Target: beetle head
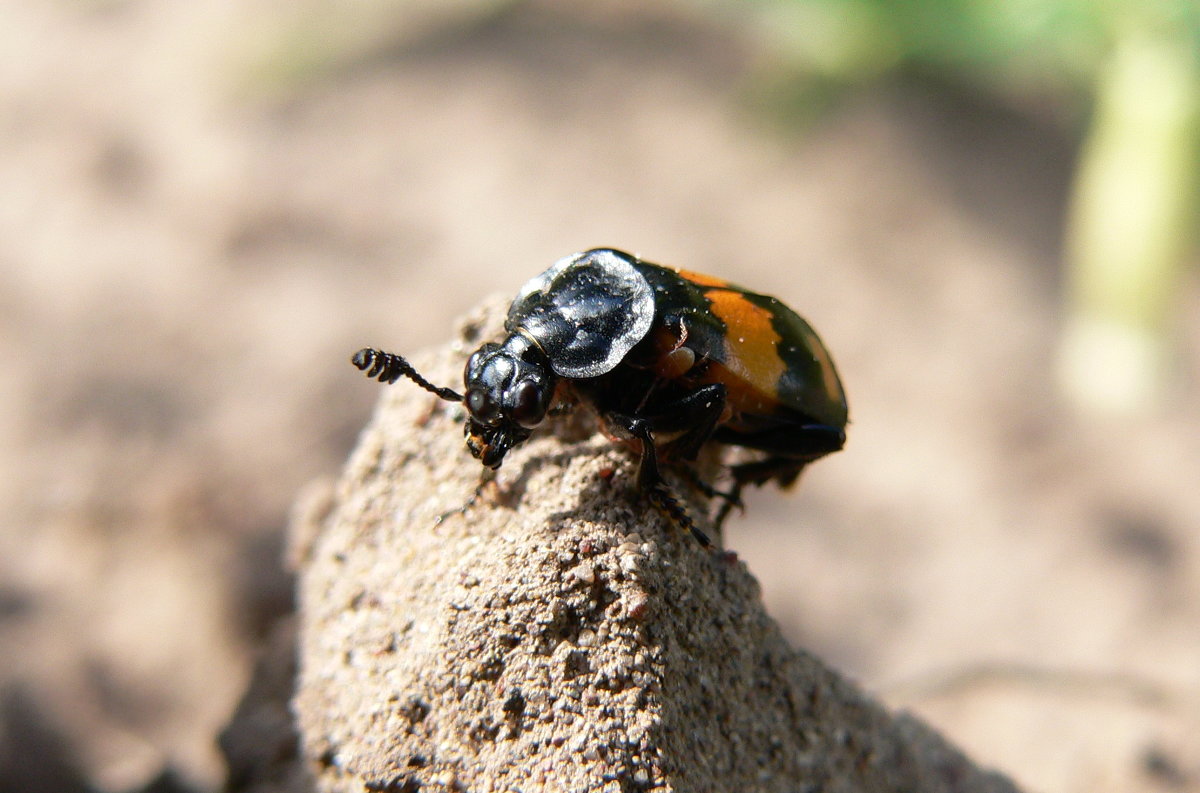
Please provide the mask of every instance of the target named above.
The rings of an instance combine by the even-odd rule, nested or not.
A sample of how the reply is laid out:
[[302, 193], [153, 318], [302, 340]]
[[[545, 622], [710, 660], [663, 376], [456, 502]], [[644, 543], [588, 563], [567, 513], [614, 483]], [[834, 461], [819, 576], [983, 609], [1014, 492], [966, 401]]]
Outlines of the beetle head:
[[557, 376], [553, 373], [545, 356], [535, 344], [522, 334], [513, 332], [502, 344], [486, 343], [469, 358], [464, 375], [466, 389], [464, 401], [469, 413], [466, 429], [467, 444], [473, 455], [489, 468], [498, 468], [508, 450], [528, 439], [532, 431], [546, 416], [557, 382]]

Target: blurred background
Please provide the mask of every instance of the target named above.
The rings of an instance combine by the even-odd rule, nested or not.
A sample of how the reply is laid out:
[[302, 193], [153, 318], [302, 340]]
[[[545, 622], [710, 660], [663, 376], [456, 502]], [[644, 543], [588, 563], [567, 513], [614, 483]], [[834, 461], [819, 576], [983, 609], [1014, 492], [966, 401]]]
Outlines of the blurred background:
[[1200, 791], [1200, 306], [1194, 237], [1200, 140], [1200, 12], [1191, 0], [907, 0], [584, 2], [248, 0], [10, 0], [0, 6], [0, 679], [0, 791], [216, 790], [224, 773], [214, 738], [233, 710], [268, 625], [292, 608], [291, 582], [280, 561], [290, 504], [309, 480], [335, 476], [379, 394], [347, 361], [365, 343], [408, 352], [448, 339], [454, 318], [493, 292], [508, 294], [562, 254], [607, 244], [778, 295], [814, 323], [835, 355], [853, 414], [847, 450], [813, 467], [795, 493], [756, 492], [726, 538], [762, 581], [768, 606], [790, 638], [1033, 791]]

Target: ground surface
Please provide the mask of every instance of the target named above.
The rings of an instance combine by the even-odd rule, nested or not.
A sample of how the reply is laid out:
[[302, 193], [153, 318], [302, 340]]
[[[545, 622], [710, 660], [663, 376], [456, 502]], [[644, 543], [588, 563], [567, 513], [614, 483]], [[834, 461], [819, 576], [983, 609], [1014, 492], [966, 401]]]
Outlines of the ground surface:
[[982, 762], [1002, 768], [1031, 791], [1200, 790], [1200, 410], [1194, 388], [1200, 365], [1200, 299], [1193, 283], [1182, 297], [1181, 387], [1160, 416], [1114, 421], [1072, 416], [1048, 382], [1057, 320], [1057, 242], [1072, 153], [1069, 132], [917, 85], [891, 86], [848, 97], [802, 134], [773, 128], [753, 104], [755, 51], [746, 37], [675, 8], [652, 15], [606, 4], [523, 6], [491, 18], [486, 4], [380, 4], [350, 13], [337, 3], [28, 2], [7, 4], [0, 32], [0, 422], [0, 774], [12, 789], [136, 789], [169, 765], [188, 783], [211, 788], [222, 775], [212, 739], [234, 705], [265, 626], [290, 606], [291, 583], [277, 562], [289, 504], [310, 478], [337, 472], [378, 394], [345, 360], [365, 342], [410, 351], [449, 337], [449, 320], [491, 292], [508, 292], [563, 253], [609, 244], [741, 282], [781, 297], [811, 319], [834, 352], [850, 393], [853, 422], [847, 451], [813, 468], [795, 494], [757, 493], [727, 539], [762, 582], [768, 606], [792, 639], [895, 705], [914, 709]]
[[[626, 453], [596, 432], [593, 420], [582, 412], [555, 420], [556, 427], [510, 452], [496, 478], [470, 509], [462, 509], [462, 492], [478, 483], [478, 462], [459, 453], [462, 408], [415, 389], [390, 389], [337, 483], [310, 497], [288, 535], [298, 577], [299, 675], [293, 700], [314, 792], [360, 793], [364, 788], [429, 793], [513, 791], [748, 793], [884, 793], [1019, 793], [1003, 776], [979, 769], [916, 719], [894, 716], [809, 653], [789, 648], [777, 622], [765, 612], [758, 583], [735, 555], [707, 549], [642, 503]], [[461, 325], [466, 333], [413, 362], [439, 382], [457, 376], [480, 339], [501, 332], [507, 305], [499, 300]], [[264, 751], [259, 763], [247, 766], [246, 780], [271, 783], [294, 773]], [[694, 489], [676, 490], [705, 531], [720, 539], [705, 517], [709, 504]], [[712, 448], [697, 462], [700, 476], [714, 476], [720, 455]], [[290, 788], [246, 785], [238, 793], [292, 793]]]

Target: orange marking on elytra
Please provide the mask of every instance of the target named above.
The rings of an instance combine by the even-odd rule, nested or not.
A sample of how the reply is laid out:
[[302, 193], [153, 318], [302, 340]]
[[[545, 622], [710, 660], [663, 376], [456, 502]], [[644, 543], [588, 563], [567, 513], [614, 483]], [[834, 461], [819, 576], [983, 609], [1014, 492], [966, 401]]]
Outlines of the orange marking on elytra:
[[706, 290], [713, 314], [725, 322], [727, 353], [723, 362], [724, 373], [715, 373], [716, 379], [726, 384], [731, 404], [737, 412], [768, 413], [777, 403], [779, 382], [787, 366], [777, 351], [781, 338], [772, 325], [772, 312], [745, 299], [741, 293], [723, 289]]
[[677, 268], [672, 268], [681, 276], [685, 279], [703, 287], [712, 288], [727, 288], [731, 285], [727, 281], [711, 276]]

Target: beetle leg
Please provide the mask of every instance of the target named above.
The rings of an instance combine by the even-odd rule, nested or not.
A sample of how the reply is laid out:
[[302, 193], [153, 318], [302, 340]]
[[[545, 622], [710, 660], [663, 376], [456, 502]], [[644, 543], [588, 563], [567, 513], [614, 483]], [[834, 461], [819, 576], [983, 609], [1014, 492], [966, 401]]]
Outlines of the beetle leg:
[[741, 499], [741, 493], [745, 485], [744, 481], [737, 481], [735, 478], [735, 483], [729, 492], [729, 496], [720, 507], [714, 519], [714, 525], [718, 530], [722, 527], [725, 520], [734, 507], [743, 508], [743, 503]]
[[742, 483], [735, 483], [730, 492], [731, 498], [727, 498], [721, 506], [716, 515], [713, 522], [715, 527], [720, 530], [725, 520], [735, 505], [741, 508], [742, 504], [740, 494], [743, 487]]
[[820, 424], [801, 424], [788, 427], [774, 428], [756, 433], [743, 433], [723, 439], [717, 431], [718, 439], [767, 452], [767, 458], [731, 466], [730, 473], [735, 481], [729, 496], [714, 520], [714, 525], [719, 528], [734, 506], [741, 506], [740, 493], [747, 484], [761, 485], [773, 480], [781, 487], [791, 487], [807, 464], [843, 447], [845, 438], [844, 431], [836, 427]]
[[644, 487], [659, 478], [657, 455], [652, 432], [681, 432], [679, 436], [664, 446], [672, 457], [688, 460], [694, 459], [703, 445], [713, 434], [726, 406], [726, 387], [722, 384], [711, 384], [702, 387], [677, 400], [656, 406], [652, 415], [628, 415], [616, 413], [607, 414], [607, 420], [626, 432], [631, 437], [638, 438], [643, 443], [642, 464], [639, 473], [639, 485]]
[[723, 491], [718, 489], [704, 480], [690, 467], [686, 465], [678, 465], [679, 469], [692, 486], [711, 499], [720, 498], [727, 502], [732, 502], [732, 506], [740, 507], [744, 506], [736, 493], [732, 491]]
[[722, 384], [710, 384], [697, 389], [686, 396], [661, 408], [664, 418], [651, 422], [656, 430], [684, 429], [684, 433], [670, 443], [671, 455], [682, 459], [694, 460], [703, 444], [711, 437], [725, 410], [726, 404], [726, 387]]
[[655, 404], [651, 413], [638, 412], [632, 416], [612, 413], [605, 415], [609, 421], [624, 429], [633, 437], [641, 437], [631, 429], [631, 422], [643, 422], [651, 432], [679, 433], [678, 437], [663, 446], [669, 458], [693, 460], [705, 442], [711, 438], [726, 408], [726, 387], [722, 384], [710, 384], [698, 388], [685, 396], [673, 401]]
[[714, 525], [719, 529], [734, 506], [742, 507], [740, 495], [744, 487], [748, 484], [761, 485], [773, 479], [783, 488], [791, 486], [799, 476], [803, 469], [811, 460], [782, 457], [769, 457], [763, 460], [749, 462], [731, 466], [730, 473], [735, 480], [729, 494], [714, 520]]
[[[707, 548], [712, 546], [711, 541], [697, 526], [669, 488], [659, 469], [658, 453], [653, 436], [654, 431], [683, 431], [670, 445], [671, 453], [684, 459], [694, 459], [700, 448], [711, 436], [726, 407], [726, 390], [724, 384], [710, 384], [694, 391], [681, 399], [657, 407], [653, 416], [631, 416], [614, 413], [606, 415], [608, 422], [640, 441], [642, 448], [637, 479], [639, 487], [670, 520], [689, 531], [695, 539]], [[692, 471], [692, 480], [698, 481]], [[712, 490], [706, 486], [702, 490]]]
[[665, 481], [661, 482], [647, 490], [648, 497], [671, 521], [688, 530], [695, 540], [708, 550], [713, 547], [711, 542], [707, 535], [696, 526], [690, 516], [671, 491]]
[[645, 490], [663, 481], [658, 465], [657, 452], [654, 442], [650, 422], [643, 418], [616, 413], [610, 413], [605, 418], [609, 424], [620, 430], [629, 437], [640, 441], [641, 449], [637, 479], [638, 487]]
[[649, 420], [621, 414], [608, 414], [607, 420], [641, 442], [641, 451], [637, 479], [638, 486], [658, 509], [662, 512], [676, 525], [685, 529], [705, 548], [711, 548], [712, 544], [707, 535], [697, 527], [689, 514], [673, 493], [659, 470], [657, 454]]

